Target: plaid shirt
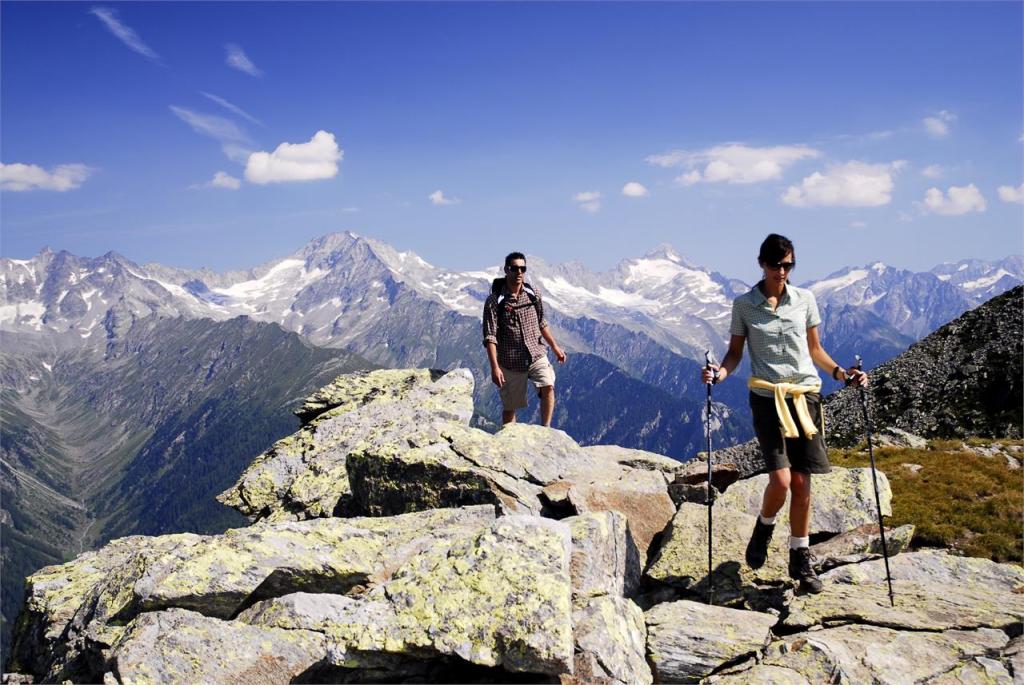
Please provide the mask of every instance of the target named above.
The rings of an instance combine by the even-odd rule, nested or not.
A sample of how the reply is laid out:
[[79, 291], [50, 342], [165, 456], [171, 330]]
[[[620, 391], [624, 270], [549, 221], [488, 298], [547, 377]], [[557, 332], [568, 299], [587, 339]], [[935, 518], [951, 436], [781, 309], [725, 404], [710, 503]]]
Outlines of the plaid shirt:
[[[787, 285], [774, 312], [758, 285], [733, 301], [730, 334], [746, 337], [751, 360], [751, 375], [772, 383], [810, 384], [821, 380], [810, 356], [806, 334], [807, 329], [820, 325], [821, 319], [814, 294], [810, 290]], [[772, 397], [771, 391], [754, 389], [755, 394]]]
[[[504, 300], [498, 305], [499, 294], [492, 293], [485, 302], [483, 314], [483, 344], [495, 343], [497, 349], [498, 364], [507, 371], [526, 372], [534, 361], [547, 354], [541, 331], [547, 326], [540, 294], [536, 288], [526, 285], [517, 296], [513, 296], [507, 289], [503, 291]], [[525, 290], [529, 286], [536, 296], [535, 304]]]

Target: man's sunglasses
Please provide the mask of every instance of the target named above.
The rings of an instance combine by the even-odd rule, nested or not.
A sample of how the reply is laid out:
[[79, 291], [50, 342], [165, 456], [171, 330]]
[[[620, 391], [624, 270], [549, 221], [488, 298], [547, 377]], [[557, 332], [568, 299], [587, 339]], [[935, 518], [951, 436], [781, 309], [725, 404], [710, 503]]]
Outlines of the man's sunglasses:
[[787, 272], [791, 271], [796, 267], [796, 262], [795, 261], [791, 262], [784, 262], [766, 263], [767, 268], [774, 270], [783, 270]]
[[514, 273], [515, 272], [526, 273], [527, 269], [526, 265], [522, 266], [513, 265], [505, 267], [506, 271]]

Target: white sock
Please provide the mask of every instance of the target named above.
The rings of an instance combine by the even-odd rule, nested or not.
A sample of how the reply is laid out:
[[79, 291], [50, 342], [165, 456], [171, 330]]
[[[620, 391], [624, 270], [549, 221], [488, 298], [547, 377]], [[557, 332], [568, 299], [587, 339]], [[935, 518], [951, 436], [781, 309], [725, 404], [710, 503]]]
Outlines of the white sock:
[[800, 537], [790, 536], [790, 549], [793, 550], [809, 547], [809, 537]]
[[762, 524], [767, 525], [774, 525], [777, 516], [767, 517], [763, 515], [759, 515], [759, 519]]

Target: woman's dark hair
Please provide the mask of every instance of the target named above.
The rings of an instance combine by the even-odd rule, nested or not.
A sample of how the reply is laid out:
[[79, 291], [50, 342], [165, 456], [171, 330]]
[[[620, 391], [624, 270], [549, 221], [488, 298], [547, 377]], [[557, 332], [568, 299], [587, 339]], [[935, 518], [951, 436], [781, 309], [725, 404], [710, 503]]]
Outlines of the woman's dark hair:
[[787, 253], [792, 253], [795, 258], [795, 251], [793, 243], [787, 237], [774, 233], [767, 236], [761, 245], [758, 257], [759, 262], [772, 264], [780, 262]]
[[511, 252], [505, 257], [504, 266], [506, 267], [510, 266], [512, 261], [518, 259], [527, 260], [524, 254], [520, 252]]

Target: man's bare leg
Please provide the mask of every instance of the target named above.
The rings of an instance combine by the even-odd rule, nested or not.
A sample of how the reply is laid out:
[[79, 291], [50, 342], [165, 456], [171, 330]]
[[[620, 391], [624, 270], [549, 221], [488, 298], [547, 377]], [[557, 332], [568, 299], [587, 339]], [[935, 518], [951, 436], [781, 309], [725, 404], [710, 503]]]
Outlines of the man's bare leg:
[[516, 422], [516, 410], [503, 410], [502, 415], [502, 421], [503, 425]]
[[540, 397], [540, 409], [542, 425], [546, 427], [550, 427], [553, 415], [555, 403], [554, 390], [554, 386], [547, 386], [538, 389]]

